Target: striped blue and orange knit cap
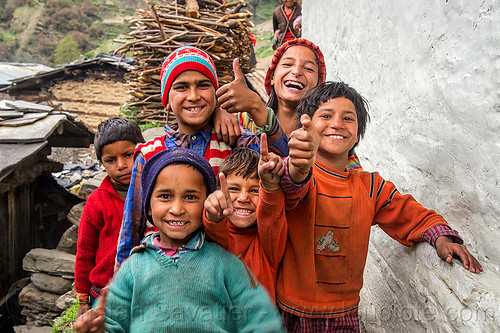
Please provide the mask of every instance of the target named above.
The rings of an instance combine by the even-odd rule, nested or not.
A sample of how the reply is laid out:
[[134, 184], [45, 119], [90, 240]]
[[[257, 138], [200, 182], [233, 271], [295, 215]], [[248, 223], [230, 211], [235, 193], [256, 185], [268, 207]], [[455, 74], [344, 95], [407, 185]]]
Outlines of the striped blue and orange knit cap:
[[161, 79], [161, 87], [162, 103], [165, 108], [168, 100], [168, 95], [171, 86], [176, 77], [184, 71], [189, 70], [197, 71], [203, 74], [211, 81], [216, 91], [218, 88], [218, 82], [215, 64], [210, 56], [202, 50], [191, 46], [184, 46], [173, 51], [163, 62], [160, 75]]

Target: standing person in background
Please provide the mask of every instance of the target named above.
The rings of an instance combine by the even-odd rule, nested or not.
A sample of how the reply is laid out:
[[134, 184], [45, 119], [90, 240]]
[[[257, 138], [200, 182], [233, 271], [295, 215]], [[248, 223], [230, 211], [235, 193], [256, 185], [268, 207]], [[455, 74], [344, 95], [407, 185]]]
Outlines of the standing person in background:
[[294, 0], [281, 0], [282, 5], [276, 8], [273, 13], [273, 29], [274, 33], [273, 48], [275, 50], [285, 42], [296, 38], [300, 37], [300, 33], [293, 27], [293, 23], [301, 13], [301, 6]]

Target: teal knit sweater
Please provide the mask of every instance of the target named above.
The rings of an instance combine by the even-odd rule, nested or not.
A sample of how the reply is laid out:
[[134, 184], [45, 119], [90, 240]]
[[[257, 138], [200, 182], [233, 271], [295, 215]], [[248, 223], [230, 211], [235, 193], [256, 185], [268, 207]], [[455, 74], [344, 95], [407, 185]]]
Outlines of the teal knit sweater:
[[266, 292], [238, 258], [213, 243], [205, 242], [199, 250], [190, 250], [183, 254], [181, 258], [175, 262], [152, 244], [152, 235], [145, 240], [142, 252], [133, 254], [120, 268], [109, 288], [106, 306], [106, 331], [115, 332], [284, 332], [281, 319], [275, 307]]

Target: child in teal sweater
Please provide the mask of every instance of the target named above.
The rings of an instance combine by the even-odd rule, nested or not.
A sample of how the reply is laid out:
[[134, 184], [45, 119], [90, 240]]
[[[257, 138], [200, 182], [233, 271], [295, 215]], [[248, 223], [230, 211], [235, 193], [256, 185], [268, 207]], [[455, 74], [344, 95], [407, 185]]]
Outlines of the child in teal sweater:
[[143, 332], [150, 331], [167, 332], [280, 332], [284, 330], [278, 313], [267, 294], [244, 264], [235, 256], [213, 243], [208, 243], [201, 228], [204, 201], [208, 195], [216, 189], [215, 175], [209, 163], [202, 157], [190, 150], [179, 148], [160, 152], [146, 162], [141, 179], [143, 209], [147, 219], [160, 230], [146, 238], [141, 245], [135, 248], [130, 258], [122, 264], [109, 288], [106, 305], [106, 332]]

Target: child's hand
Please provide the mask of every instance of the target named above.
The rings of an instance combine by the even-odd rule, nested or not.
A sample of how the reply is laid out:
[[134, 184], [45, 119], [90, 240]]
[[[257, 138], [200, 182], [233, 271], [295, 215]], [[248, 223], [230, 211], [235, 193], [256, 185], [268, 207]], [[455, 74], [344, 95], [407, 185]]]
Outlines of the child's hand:
[[465, 246], [454, 242], [447, 236], [441, 236], [435, 241], [435, 246], [439, 257], [446, 262], [451, 263], [453, 255], [458, 256], [461, 260], [465, 268], [474, 273], [480, 273], [483, 269], [477, 259], [470, 254]]
[[204, 205], [206, 217], [209, 221], [220, 222], [223, 218], [223, 217], [232, 215], [233, 211], [233, 207], [226, 179], [223, 173], [219, 173], [219, 178], [221, 189], [214, 192], [209, 195], [205, 201]]
[[235, 77], [234, 81], [219, 88], [216, 93], [217, 99], [223, 109], [230, 113], [247, 112], [250, 114], [256, 125], [261, 126], [266, 125], [268, 113], [264, 103], [258, 94], [249, 89], [246, 83], [244, 75], [239, 65], [239, 59], [235, 58], [233, 61], [233, 69]]
[[74, 327], [77, 333], [98, 332], [105, 332], [105, 309], [106, 301], [107, 297], [108, 287], [104, 287], [101, 291], [99, 303], [97, 308], [89, 310], [77, 317]]
[[242, 130], [238, 120], [234, 115], [230, 114], [220, 107], [216, 107], [213, 114], [214, 131], [218, 139], [223, 141], [230, 146], [235, 145], [238, 139], [242, 134]]
[[315, 129], [311, 119], [308, 115], [302, 115], [300, 120], [303, 127], [292, 132], [288, 145], [289, 149], [289, 166], [288, 166], [291, 178], [296, 183], [300, 183], [305, 180], [313, 164], [314, 164], [316, 152], [318, 148], [319, 137]]
[[281, 177], [284, 173], [285, 169], [284, 163], [282, 159], [277, 155], [273, 153], [268, 151], [267, 137], [265, 133], [261, 135], [260, 157], [258, 169], [258, 173], [260, 178], [262, 187], [268, 191], [275, 191], [279, 190]]
[[84, 303], [80, 302], [79, 305], [77, 313], [77, 318], [81, 316], [83, 314], [87, 312], [90, 308], [88, 303]]

